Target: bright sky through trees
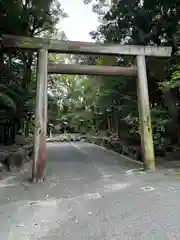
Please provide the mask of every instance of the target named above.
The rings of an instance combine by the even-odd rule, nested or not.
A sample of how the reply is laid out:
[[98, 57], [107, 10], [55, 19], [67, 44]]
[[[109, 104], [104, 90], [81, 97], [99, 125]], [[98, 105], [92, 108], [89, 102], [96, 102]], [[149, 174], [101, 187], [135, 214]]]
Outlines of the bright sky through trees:
[[92, 41], [91, 37], [89, 36], [89, 32], [93, 30], [96, 30], [98, 23], [98, 19], [97, 14], [95, 14], [92, 10], [92, 6], [91, 4], [85, 5], [82, 0], [60, 0], [60, 2], [66, 13], [68, 14], [68, 18], [65, 19], [61, 21], [59, 25], [62, 30], [64, 30], [69, 40], [80, 41]]

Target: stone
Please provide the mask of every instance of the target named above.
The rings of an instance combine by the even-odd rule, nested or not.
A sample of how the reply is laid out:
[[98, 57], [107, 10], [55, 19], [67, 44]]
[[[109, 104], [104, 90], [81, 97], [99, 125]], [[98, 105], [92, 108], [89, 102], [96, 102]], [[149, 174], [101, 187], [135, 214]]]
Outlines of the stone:
[[20, 167], [25, 160], [27, 159], [25, 159], [26, 157], [26, 153], [25, 149], [21, 148], [18, 149], [18, 150], [12, 153], [11, 158], [11, 162], [10, 164], [11, 166]]

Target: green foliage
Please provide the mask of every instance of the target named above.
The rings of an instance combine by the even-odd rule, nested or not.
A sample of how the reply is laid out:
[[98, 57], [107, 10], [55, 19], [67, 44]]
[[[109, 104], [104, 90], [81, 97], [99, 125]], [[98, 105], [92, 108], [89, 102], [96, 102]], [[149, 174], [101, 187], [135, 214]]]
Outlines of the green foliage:
[[[165, 60], [153, 58], [147, 58], [148, 79], [150, 100], [152, 107], [152, 123], [154, 139], [156, 147], [162, 147], [171, 144], [171, 140], [176, 136], [180, 137], [179, 121], [180, 111], [179, 107], [180, 103], [179, 85], [180, 81], [180, 69], [179, 64], [180, 58], [175, 54], [180, 44], [180, 25], [179, 18], [180, 2], [176, 0], [168, 1], [156, 0], [154, 1], [146, 0], [141, 3], [138, 1], [129, 1], [124, 0], [120, 1], [113, 1], [109, 9], [101, 18], [101, 23], [95, 32], [90, 33], [96, 41], [112, 42], [124, 44], [161, 45], [169, 45], [173, 47], [173, 54], [172, 58]], [[111, 108], [111, 116], [114, 111], [113, 116], [117, 115], [120, 119], [119, 124], [119, 131], [122, 139], [126, 130], [126, 135], [136, 135], [139, 131], [139, 127], [135, 78], [129, 78], [121, 77], [117, 78], [111, 77], [100, 77], [101, 86], [99, 88], [99, 96], [96, 104], [107, 108]], [[115, 65], [129, 66], [134, 64], [134, 59], [130, 57], [122, 57], [116, 59]], [[93, 62], [99, 65], [108, 65], [108, 57], [104, 62], [104, 57]], [[104, 2], [99, 0], [95, 3], [104, 10]], [[85, 3], [94, 2], [96, 2], [92, 0]]]
[[[0, 51], [0, 67], [1, 65], [0, 74], [0, 103], [1, 121], [8, 121], [12, 119], [20, 124], [22, 129], [24, 127], [24, 121], [29, 119], [29, 114], [32, 115], [35, 110], [36, 82], [35, 68], [36, 62], [36, 54], [17, 50], [8, 50], [1, 48]], [[58, 0], [48, 0], [47, 1], [41, 0], [26, 0], [22, 1], [20, 0], [16, 1], [12, 0], [0, 0], [0, 37], [3, 34], [9, 34], [34, 37], [35, 36], [43, 36], [50, 37], [55, 35], [58, 36], [56, 25], [62, 18], [67, 17], [61, 6]]]
[[45, 32], [53, 32], [55, 24], [57, 23], [59, 19], [66, 16], [65, 12], [61, 8], [59, 1], [53, 0], [37, 0], [39, 1], [33, 0], [18, 1], [6, 0], [0, 0], [0, 22], [7, 24], [2, 24], [0, 32], [4, 34], [6, 33], [10, 34], [28, 36], [32, 36], [41, 34]]
[[14, 102], [13, 101], [10, 96], [7, 95], [2, 93], [1, 91], [0, 94], [0, 104], [1, 102], [0, 106], [2, 110], [2, 108], [9, 109], [14, 112], [16, 111], [16, 106]]
[[161, 106], [154, 106], [156, 107], [152, 108], [152, 126], [154, 139], [154, 143], [156, 147], [163, 147], [167, 146], [168, 143], [169, 145], [168, 136], [170, 132], [169, 131], [169, 124], [171, 121], [171, 119], [169, 115], [168, 114], [167, 110]]
[[[180, 124], [179, 120], [180, 112], [180, 96], [179, 92], [180, 68], [179, 64], [180, 58], [175, 54], [180, 43], [180, 24], [179, 20], [180, 2], [177, 0], [168, 1], [156, 0], [155, 1], [145, 0], [142, 4], [138, 1], [113, 1], [108, 11], [104, 0], [95, 1], [90, 0], [85, 3], [94, 3], [93, 9], [99, 14], [101, 21], [97, 31], [91, 33], [92, 37], [97, 41], [112, 42], [124, 44], [163, 45], [169, 45], [173, 47], [173, 57], [167, 60], [147, 58], [147, 67], [150, 102], [152, 106], [152, 123], [155, 145], [162, 147], [172, 143], [170, 138], [176, 135], [180, 136]], [[48, 103], [49, 103], [48, 112], [49, 120], [55, 124], [60, 124], [66, 119], [70, 126], [77, 131], [90, 131], [95, 128], [98, 131], [106, 131], [118, 134], [122, 139], [130, 136], [132, 141], [139, 133], [139, 127], [136, 86], [136, 78], [132, 77], [95, 77], [63, 75], [49, 76], [48, 92], [49, 90]], [[59, 33], [55, 27], [58, 21], [66, 16], [60, 5], [59, 1], [55, 0], [28, 0], [22, 1], [0, 0], [0, 34], [11, 34], [29, 36], [43, 36], [62, 39], [67, 39], [63, 31]], [[9, 70], [1, 77], [0, 94], [0, 110], [4, 110], [14, 115], [34, 111], [36, 90], [35, 63], [35, 56], [31, 53], [27, 53], [16, 51], [10, 53], [5, 51], [0, 53], [3, 57], [2, 64]], [[106, 56], [100, 57], [96, 56], [74, 57], [71, 55], [64, 55], [49, 54], [49, 62], [67, 62], [85, 64], [126, 66], [134, 65], [134, 58], [127, 56], [114, 57]]]
[[3, 110], [9, 111], [15, 115], [17, 111], [17, 107], [18, 103], [19, 102], [23, 100], [23, 91], [22, 87], [18, 84], [18, 80], [19, 80], [12, 71], [12, 69], [7, 67], [3, 67], [5, 68], [1, 68], [1, 74], [0, 79], [1, 77], [0, 92], [0, 109], [5, 109]]
[[180, 88], [180, 65], [175, 65], [177, 66], [174, 66], [171, 77], [167, 80], [166, 80], [161, 83], [160, 82], [160, 87], [162, 88], [169, 89], [176, 88]]
[[[131, 137], [131, 142], [139, 135], [139, 127], [136, 86], [136, 78], [132, 77], [88, 77], [78, 85], [74, 82], [79, 78], [73, 77], [69, 82], [67, 75], [64, 80], [61, 75], [61, 84], [60, 89], [66, 89], [66, 102], [65, 106], [61, 107], [61, 115], [68, 118], [69, 123], [75, 127], [79, 126], [80, 119], [84, 120], [83, 124], [86, 126], [86, 131], [90, 130], [88, 126], [93, 129], [94, 127], [99, 131], [107, 130], [112, 133], [118, 133], [121, 138]], [[180, 4], [178, 0], [166, 1], [159, 0], [153, 1], [146, 0], [141, 4], [137, 1], [112, 1], [112, 5], [108, 11], [104, 12], [106, 6], [103, 1], [86, 1], [86, 4], [92, 2], [96, 4], [94, 10], [101, 15], [101, 23], [97, 30], [91, 33], [92, 37], [97, 41], [113, 42], [124, 44], [163, 45], [169, 45], [173, 47], [173, 53], [175, 53], [180, 42], [179, 19], [178, 12], [180, 8]], [[171, 137], [168, 135], [173, 135], [169, 129], [176, 129], [179, 123], [178, 117], [179, 115], [179, 107], [173, 107], [180, 104], [179, 85], [180, 70], [179, 65], [179, 57], [174, 55], [171, 59], [167, 60], [147, 58], [148, 81], [149, 87], [150, 102], [152, 106], [152, 124], [154, 140], [156, 148], [160, 147], [164, 147], [171, 143]], [[75, 59], [78, 63], [85, 64], [128, 66], [134, 65], [134, 58], [122, 56], [118, 58], [106, 56], [100, 57], [94, 56], [78, 57]], [[60, 98], [63, 98], [62, 92], [58, 90], [61, 94]]]

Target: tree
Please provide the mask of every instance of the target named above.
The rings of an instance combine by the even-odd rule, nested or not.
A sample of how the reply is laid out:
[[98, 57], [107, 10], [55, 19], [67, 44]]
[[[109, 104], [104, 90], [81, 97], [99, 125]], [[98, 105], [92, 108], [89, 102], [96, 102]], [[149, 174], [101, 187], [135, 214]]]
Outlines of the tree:
[[[179, 14], [180, 4], [178, 0], [168, 1], [163, 1], [159, 0], [153, 1], [146, 0], [140, 3], [139, 1], [118, 1], [114, 0], [110, 8], [101, 18], [101, 23], [97, 30], [91, 33], [92, 37], [97, 41], [112, 42], [124, 44], [163, 45], [169, 45], [173, 47], [173, 57], [167, 60], [147, 58], [149, 92], [152, 109], [152, 120], [154, 133], [154, 137], [156, 146], [161, 145], [162, 142], [168, 142], [161, 139], [168, 138], [173, 143], [177, 142], [180, 136], [179, 131], [179, 111], [180, 97], [179, 99], [178, 68], [179, 58], [175, 54], [178, 48], [180, 42], [179, 33]], [[130, 82], [124, 78], [119, 78], [119, 83], [112, 88], [116, 91], [120, 93], [116, 95], [119, 100], [123, 98], [129, 100], [126, 103], [121, 100], [118, 104], [119, 108], [113, 102], [113, 107], [116, 107], [116, 112], [118, 108], [122, 110], [120, 116], [127, 124], [128, 115], [126, 109], [129, 109], [131, 122], [137, 125], [137, 116], [136, 89], [134, 84], [136, 79], [131, 78]], [[118, 65], [129, 65], [134, 63], [134, 59], [131, 57], [116, 58]], [[102, 78], [102, 80], [107, 87], [107, 89], [110, 89], [109, 82]], [[170, 127], [174, 131], [171, 131], [171, 140], [168, 136]], [[161, 127], [158, 128], [158, 122], [161, 122]], [[110, 98], [112, 90], [107, 94]], [[103, 3], [99, 0], [99, 7]], [[133, 131], [137, 132], [137, 126]], [[122, 133], [124, 128], [120, 128]], [[131, 111], [131, 109], [136, 109], [135, 111]]]
[[[36, 58], [36, 54], [29, 52], [21, 52], [17, 50], [9, 50], [1, 49], [0, 56], [1, 54], [1, 64], [3, 71], [1, 71], [1, 79], [4, 79], [4, 83], [2, 82], [0, 93], [1, 101], [1, 109], [6, 112], [4, 117], [8, 114], [19, 120], [23, 129], [24, 121], [28, 112], [34, 111], [36, 84], [35, 70]], [[52, 35], [53, 31], [57, 36], [56, 24], [60, 19], [66, 16], [59, 2], [55, 0], [42, 1], [28, 0], [23, 1], [19, 0], [18, 1], [2, 0], [0, 2], [0, 21], [1, 19], [0, 35], [5, 34], [10, 34], [33, 37], [34, 36]], [[4, 75], [4, 69], [6, 73]]]

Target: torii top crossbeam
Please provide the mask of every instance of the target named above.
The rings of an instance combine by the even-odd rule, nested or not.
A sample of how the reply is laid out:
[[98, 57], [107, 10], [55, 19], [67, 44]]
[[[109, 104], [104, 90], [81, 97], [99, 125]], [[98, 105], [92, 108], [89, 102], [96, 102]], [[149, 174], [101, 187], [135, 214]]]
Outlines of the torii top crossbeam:
[[131, 45], [109, 44], [92, 43], [88, 42], [65, 41], [59, 40], [40, 38], [34, 38], [17, 36], [7, 35], [3, 35], [3, 47], [7, 48], [11, 48], [30, 49], [35, 51], [41, 48], [46, 49], [50, 52], [77, 54], [81, 54], [114, 55], [136, 55], [134, 56], [140, 55], [147, 56], [166, 57], [170, 57], [172, 52], [172, 47], [161, 47], [149, 46]]

